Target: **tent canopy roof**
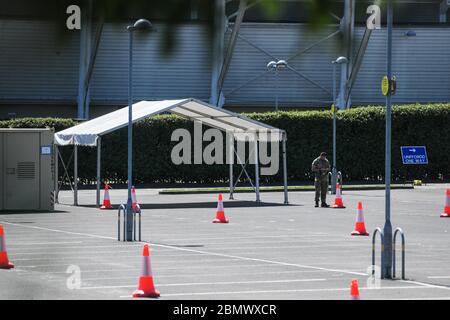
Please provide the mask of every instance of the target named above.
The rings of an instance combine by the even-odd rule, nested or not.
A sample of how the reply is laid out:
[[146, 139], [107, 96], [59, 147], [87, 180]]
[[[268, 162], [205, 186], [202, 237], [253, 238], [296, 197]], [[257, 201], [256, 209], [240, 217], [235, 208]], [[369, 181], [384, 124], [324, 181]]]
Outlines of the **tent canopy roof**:
[[[282, 140], [284, 131], [221, 108], [216, 107], [195, 99], [191, 98], [180, 100], [142, 101], [133, 105], [133, 123], [162, 113], [167, 112], [195, 121], [199, 121], [209, 126], [234, 134], [236, 139], [245, 139], [245, 134], [251, 133], [259, 139]], [[102, 136], [119, 129], [126, 127], [128, 124], [128, 106], [126, 107], [59, 132], [55, 133], [55, 144], [62, 146], [67, 145], [96, 146], [98, 137]]]

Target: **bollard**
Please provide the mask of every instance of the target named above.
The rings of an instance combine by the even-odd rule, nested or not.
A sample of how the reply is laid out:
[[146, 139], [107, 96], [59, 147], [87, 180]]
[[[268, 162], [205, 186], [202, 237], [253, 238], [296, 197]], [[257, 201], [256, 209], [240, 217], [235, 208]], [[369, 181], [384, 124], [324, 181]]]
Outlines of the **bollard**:
[[[372, 267], [374, 267], [376, 262], [375, 263], [376, 243], [376, 235], [379, 234], [380, 234], [381, 244], [381, 266], [385, 265], [384, 264], [384, 244], [383, 246], [384, 240], [384, 235], [382, 230], [380, 229], [382, 228], [376, 228], [374, 232], [373, 231], [372, 244]], [[374, 275], [375, 271], [375, 269], [372, 270], [372, 275]], [[381, 279], [384, 279], [384, 277], [382, 273], [381, 275]]]
[[[392, 259], [393, 257], [392, 272], [393, 278], [397, 277], [396, 276], [396, 243], [397, 235], [400, 234], [402, 239], [402, 270], [401, 279], [406, 281], [406, 273], [405, 269], [406, 263], [406, 251], [405, 236], [403, 230], [400, 228], [396, 228], [393, 235], [392, 250]], [[384, 265], [384, 234], [381, 228], [376, 228], [373, 234], [372, 241], [372, 265], [375, 266], [376, 236], [378, 234], [380, 234], [381, 242], [381, 267], [385, 266]], [[383, 273], [381, 273], [381, 279], [384, 279]], [[374, 269], [371, 273], [374, 274]]]
[[[141, 218], [141, 209], [139, 204], [138, 203], [132, 211], [133, 225], [133, 241], [137, 241], [137, 230], [138, 232], [138, 241], [141, 241], [141, 233], [142, 229]], [[123, 204], [119, 206], [118, 213], [118, 225], [117, 229], [118, 233], [118, 241], [122, 241], [120, 236], [121, 232], [120, 225], [121, 227], [121, 214], [123, 214], [123, 241], [126, 241], [126, 229], [127, 223], [126, 206], [127, 205]], [[137, 222], [138, 224], [138, 230], [137, 227]], [[137, 220], [138, 217], [138, 222]]]
[[125, 205], [123, 204], [119, 206], [118, 213], [118, 241], [120, 241], [120, 232], [121, 216], [122, 211], [124, 214], [124, 220], [125, 218]]
[[405, 238], [403, 230], [401, 228], [397, 228], [394, 233], [393, 238], [393, 278], [397, 277], [396, 276], [396, 237], [398, 233], [400, 233], [402, 240], [402, 274], [401, 278], [402, 280], [406, 280], [405, 271]]

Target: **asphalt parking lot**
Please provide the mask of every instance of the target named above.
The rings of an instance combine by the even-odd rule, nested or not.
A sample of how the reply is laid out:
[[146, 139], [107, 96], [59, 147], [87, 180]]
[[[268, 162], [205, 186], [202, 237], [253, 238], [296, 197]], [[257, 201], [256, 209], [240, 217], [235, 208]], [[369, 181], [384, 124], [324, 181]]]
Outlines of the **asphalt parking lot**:
[[[211, 224], [215, 214], [217, 196], [213, 194], [199, 195], [158, 195], [156, 190], [137, 190], [138, 201], [143, 204], [143, 241], [150, 244], [154, 279], [162, 299], [349, 299], [351, 279], [359, 279], [361, 299], [450, 299], [450, 259], [449, 240], [450, 219], [438, 218], [444, 209], [445, 191], [450, 185], [430, 185], [410, 190], [392, 190], [392, 219], [394, 227], [401, 227], [406, 233], [406, 281], [382, 280], [379, 288], [367, 288], [367, 270], [371, 264], [371, 237], [351, 237], [355, 222], [357, 202], [363, 201], [366, 226], [371, 235], [375, 227], [382, 227], [384, 222], [384, 191], [346, 191], [343, 196], [347, 210], [313, 208], [313, 194], [309, 192], [291, 192], [289, 206], [282, 205], [283, 197], [282, 193], [262, 193], [262, 205], [254, 204], [254, 194], [236, 194], [234, 202], [225, 197], [225, 211], [230, 220], [230, 224]], [[0, 270], [0, 299], [128, 299], [136, 288], [140, 272], [143, 243], [126, 243], [117, 241], [117, 210], [102, 211], [93, 207], [96, 191], [81, 191], [79, 197], [82, 207], [72, 207], [70, 190], [60, 193], [60, 202], [55, 213], [0, 214], [0, 222], [5, 228], [8, 255], [17, 268], [10, 270]], [[81, 278], [81, 289], [70, 289], [68, 285], [73, 274], [66, 272], [79, 267]], [[111, 190], [111, 198], [114, 205], [126, 200], [126, 190]]]

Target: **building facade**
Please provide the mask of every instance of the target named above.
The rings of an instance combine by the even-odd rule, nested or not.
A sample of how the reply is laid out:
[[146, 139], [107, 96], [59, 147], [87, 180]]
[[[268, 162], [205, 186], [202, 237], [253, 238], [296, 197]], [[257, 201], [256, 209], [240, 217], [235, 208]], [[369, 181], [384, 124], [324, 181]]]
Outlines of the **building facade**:
[[[340, 1], [335, 16], [324, 28], [312, 31], [306, 17], [292, 14], [294, 4], [301, 13], [302, 1], [288, 1], [282, 7], [283, 11], [276, 17], [263, 18], [256, 7], [246, 8], [241, 24], [239, 20], [239, 1], [234, 1], [228, 8], [223, 0], [223, 7], [216, 9], [225, 27], [216, 29], [212, 39], [204, 21], [196, 15], [194, 4], [191, 13], [174, 30], [175, 49], [166, 54], [161, 48], [167, 27], [163, 21], [153, 21], [159, 32], [143, 35], [136, 35], [134, 45], [134, 97], [136, 101], [170, 99], [193, 97], [239, 111], [273, 110], [277, 100], [280, 108], [304, 108], [327, 107], [333, 102], [333, 68], [331, 61], [348, 51], [350, 62], [345, 79], [349, 80], [358, 52], [364, 50], [363, 58], [351, 91], [349, 105], [383, 104], [384, 99], [380, 92], [380, 82], [385, 72], [386, 28], [373, 31], [366, 46], [362, 46], [366, 29], [365, 20], [368, 16], [364, 10], [371, 2]], [[0, 23], [0, 118], [34, 116], [57, 116], [75, 118], [91, 118], [126, 105], [128, 90], [128, 46], [127, 19], [116, 21], [105, 21], [102, 25], [97, 51], [95, 43], [99, 23], [94, 17], [87, 31], [61, 31], [61, 22], [53, 19], [16, 8], [10, 8], [9, 14], [1, 14]], [[401, 1], [396, 5], [395, 17], [393, 70], [398, 80], [398, 93], [392, 101], [399, 104], [450, 101], [450, 26], [446, 23], [448, 14], [441, 1]], [[81, 85], [86, 79], [86, 70], [91, 62], [92, 70], [83, 111], [80, 116]], [[345, 16], [348, 4], [352, 5], [350, 42], [345, 43]], [[269, 61], [287, 60], [289, 67], [275, 71], [266, 68]], [[230, 42], [235, 45], [230, 56]], [[223, 82], [220, 86], [220, 77], [223, 72]]]

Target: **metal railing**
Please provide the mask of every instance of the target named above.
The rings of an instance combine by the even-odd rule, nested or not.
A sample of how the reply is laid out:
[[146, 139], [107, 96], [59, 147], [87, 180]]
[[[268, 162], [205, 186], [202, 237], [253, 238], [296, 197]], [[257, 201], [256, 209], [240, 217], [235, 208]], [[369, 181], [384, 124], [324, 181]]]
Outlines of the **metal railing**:
[[[376, 257], [376, 235], [378, 234], [380, 235], [381, 243], [381, 265], [384, 265], [384, 234], [381, 228], [376, 228], [374, 231], [372, 238], [372, 275], [376, 274], [375, 273], [375, 271], [376, 261], [375, 263]], [[381, 279], [385, 278], [384, 277], [382, 273], [381, 275]]]
[[[397, 278], [396, 277], [396, 243], [397, 235], [400, 234], [402, 239], [402, 272], [401, 279], [406, 281], [405, 268], [405, 262], [406, 262], [405, 258], [406, 254], [405, 253], [406, 249], [405, 242], [405, 236], [403, 230], [400, 228], [396, 228], [393, 235], [392, 250], [392, 271], [393, 279]], [[374, 269], [375, 263], [376, 235], [380, 233], [381, 243], [381, 266], [384, 266], [384, 234], [381, 228], [376, 228], [373, 234], [372, 241], [372, 265]], [[384, 279], [384, 274], [385, 273], [381, 272], [381, 279]], [[372, 269], [372, 276], [376, 270]]]
[[126, 205], [122, 204], [119, 206], [118, 213], [118, 241], [121, 241], [120, 235], [121, 231], [120, 229], [121, 219], [121, 213], [123, 213], [123, 218], [124, 222], [123, 229], [123, 238], [125, 242], [126, 236], [125, 234], [126, 230]]
[[134, 241], [137, 241], [136, 238], [136, 216], [140, 217], [139, 218], [139, 230], [138, 228], [139, 234], [139, 239], [138, 241], [141, 241], [141, 209], [139, 204], [136, 204], [135, 209], [134, 207], [132, 211], [133, 213], [133, 229], [134, 233], [133, 237]]
[[[137, 241], [137, 232], [136, 228], [138, 223], [138, 241], [141, 241], [141, 229], [142, 231], [141, 222], [141, 207], [137, 204], [132, 210], [132, 237], [133, 241]], [[123, 204], [119, 206], [118, 213], [118, 220], [117, 227], [118, 241], [121, 241], [121, 215], [123, 215], [123, 236], [122, 241], [126, 241], [127, 221], [127, 213], [126, 206], [127, 205]], [[140, 220], [137, 222], [137, 218]]]
[[402, 280], [406, 280], [405, 271], [405, 238], [403, 230], [401, 228], [397, 228], [394, 233], [393, 238], [393, 278], [397, 277], [396, 276], [396, 240], [397, 234], [401, 233], [400, 234], [402, 239], [402, 277], [401, 275]]

